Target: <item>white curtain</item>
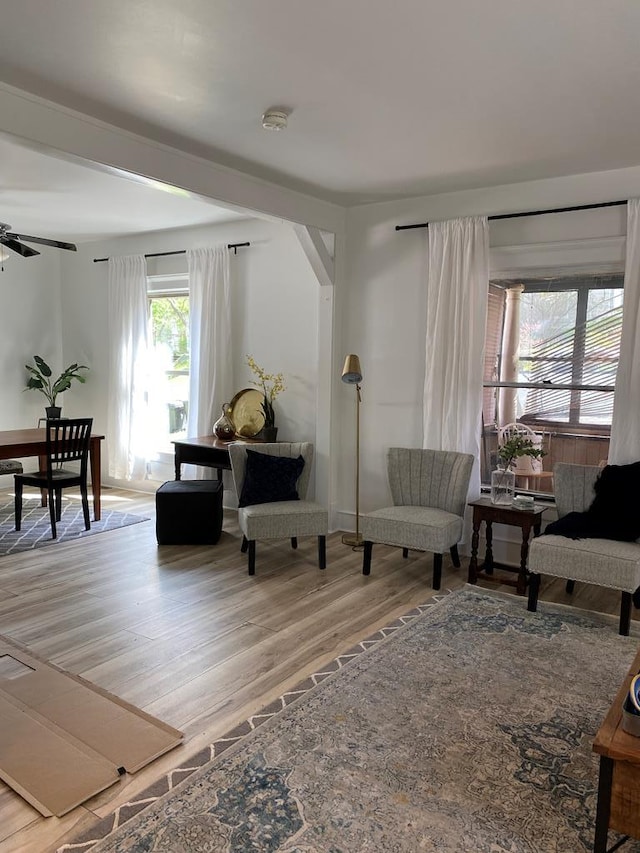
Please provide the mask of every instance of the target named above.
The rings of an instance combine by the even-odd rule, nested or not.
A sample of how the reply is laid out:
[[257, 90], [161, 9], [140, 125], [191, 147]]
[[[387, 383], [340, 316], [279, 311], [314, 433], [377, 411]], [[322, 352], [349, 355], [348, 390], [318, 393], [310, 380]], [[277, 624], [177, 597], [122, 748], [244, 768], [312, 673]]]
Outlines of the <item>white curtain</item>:
[[472, 499], [480, 495], [480, 440], [482, 401], [483, 363], [489, 276], [489, 231], [487, 217], [472, 217], [428, 224], [428, 253], [429, 263], [427, 289], [426, 364], [424, 392], [423, 447], [438, 450], [452, 450], [474, 454], [475, 459], [469, 492]]
[[187, 251], [189, 279], [190, 319], [190, 391], [188, 421], [188, 435], [193, 437], [212, 434], [213, 425], [221, 414], [223, 404], [229, 402], [233, 394], [231, 319], [230, 298], [230, 272], [229, 251], [226, 247], [196, 249]]
[[110, 258], [108, 264], [108, 322], [110, 347], [107, 438], [109, 461], [109, 476], [127, 480], [144, 478], [146, 471], [145, 446], [147, 373], [148, 369], [148, 332], [146, 263], [143, 255]]
[[640, 242], [640, 199], [630, 199], [627, 204], [627, 228], [621, 349], [616, 378], [610, 445], [608, 460], [610, 464], [626, 464], [640, 460]]

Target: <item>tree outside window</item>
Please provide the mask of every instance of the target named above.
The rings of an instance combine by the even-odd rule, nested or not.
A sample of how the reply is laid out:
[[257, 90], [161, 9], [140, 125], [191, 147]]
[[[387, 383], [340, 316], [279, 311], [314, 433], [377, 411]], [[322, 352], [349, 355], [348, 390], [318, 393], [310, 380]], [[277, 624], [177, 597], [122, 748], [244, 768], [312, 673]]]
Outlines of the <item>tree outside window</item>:
[[154, 369], [149, 401], [154, 413], [154, 422], [157, 428], [154, 442], [157, 450], [172, 451], [171, 440], [185, 436], [188, 412], [190, 352], [189, 343], [189, 295], [182, 293], [150, 295], [149, 310]]

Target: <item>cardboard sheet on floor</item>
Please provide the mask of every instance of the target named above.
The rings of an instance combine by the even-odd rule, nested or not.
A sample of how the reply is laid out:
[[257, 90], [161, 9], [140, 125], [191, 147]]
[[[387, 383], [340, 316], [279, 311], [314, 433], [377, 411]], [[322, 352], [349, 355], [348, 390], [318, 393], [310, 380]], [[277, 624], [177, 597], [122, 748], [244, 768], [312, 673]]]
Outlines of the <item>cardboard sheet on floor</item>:
[[61, 816], [92, 796], [115, 783], [124, 772], [134, 772], [181, 743], [182, 733], [102, 689], [27, 652], [5, 638], [0, 638], [0, 777], [45, 816]]

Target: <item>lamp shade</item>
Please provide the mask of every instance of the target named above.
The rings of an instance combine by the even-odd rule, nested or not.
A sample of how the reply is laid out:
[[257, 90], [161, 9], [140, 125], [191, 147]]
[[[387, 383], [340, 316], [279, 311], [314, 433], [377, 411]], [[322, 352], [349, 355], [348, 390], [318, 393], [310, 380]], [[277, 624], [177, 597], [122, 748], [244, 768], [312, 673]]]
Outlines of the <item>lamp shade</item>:
[[342, 373], [342, 381], [348, 384], [358, 384], [363, 380], [359, 357], [355, 354], [351, 354], [346, 357]]

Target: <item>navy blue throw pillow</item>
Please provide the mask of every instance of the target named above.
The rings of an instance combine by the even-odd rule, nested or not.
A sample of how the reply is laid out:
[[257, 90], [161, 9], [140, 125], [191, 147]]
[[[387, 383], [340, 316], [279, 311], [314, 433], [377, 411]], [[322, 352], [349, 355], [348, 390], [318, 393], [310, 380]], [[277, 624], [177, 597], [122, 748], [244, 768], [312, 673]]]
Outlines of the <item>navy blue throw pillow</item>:
[[301, 455], [296, 458], [280, 456], [274, 456], [256, 451], [246, 450], [247, 457], [244, 482], [238, 505], [242, 507], [257, 504], [281, 501], [299, 500], [297, 489], [297, 482], [304, 467], [304, 460]]

